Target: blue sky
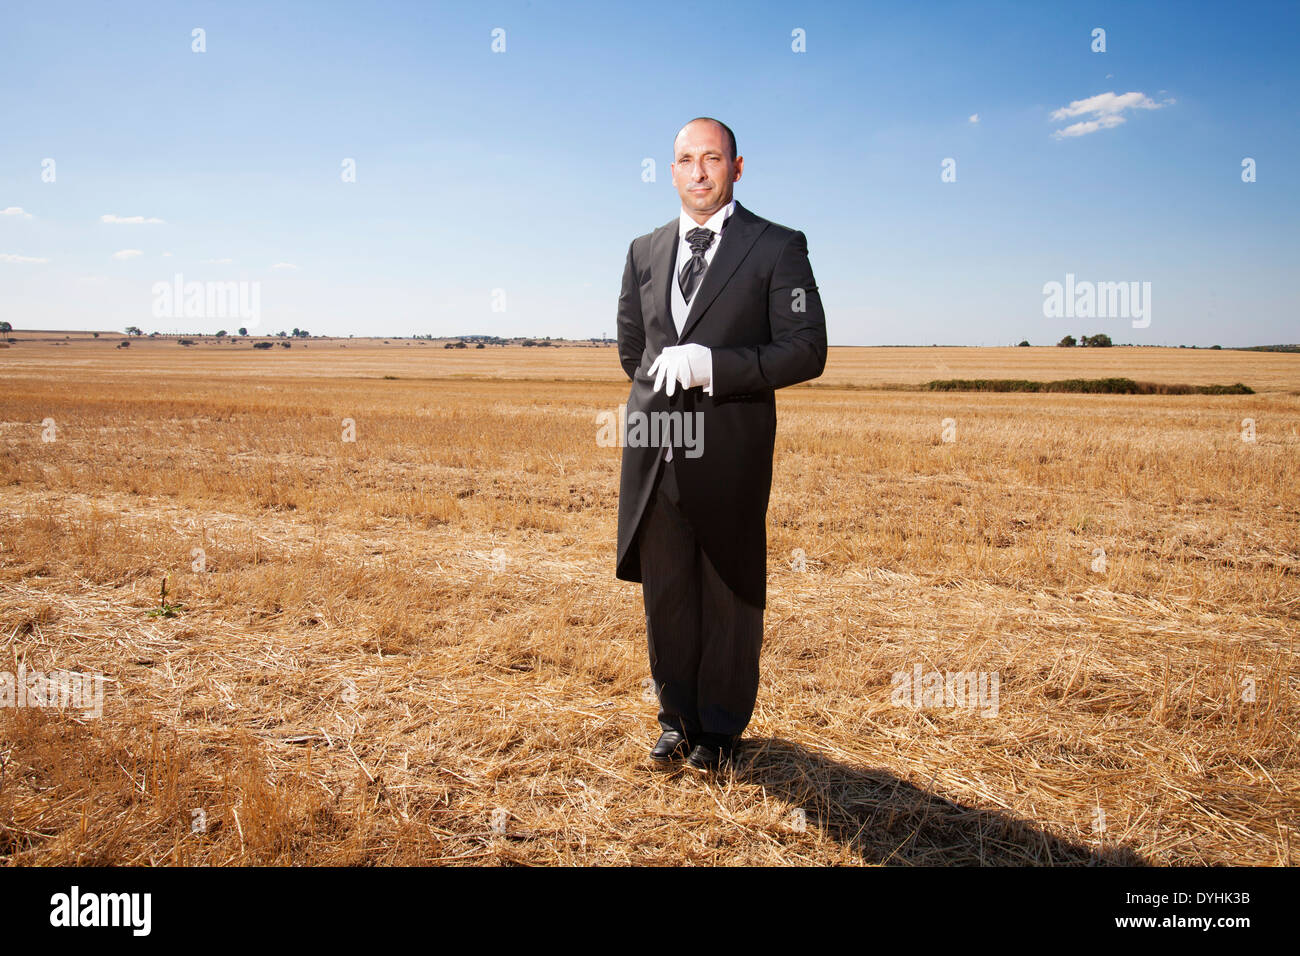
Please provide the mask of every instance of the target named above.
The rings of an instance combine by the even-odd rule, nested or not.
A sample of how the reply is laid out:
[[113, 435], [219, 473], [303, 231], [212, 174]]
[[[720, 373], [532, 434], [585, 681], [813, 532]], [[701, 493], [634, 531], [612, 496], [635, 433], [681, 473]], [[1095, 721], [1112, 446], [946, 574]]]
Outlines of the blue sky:
[[[314, 333], [610, 336], [627, 243], [679, 214], [669, 169], [673, 135], [693, 115], [716, 115], [734, 128], [746, 166], [735, 197], [760, 216], [805, 231], [833, 345], [1053, 343], [1066, 333], [1107, 332], [1117, 343], [1242, 345], [1297, 341], [1300, 120], [1299, 4], [1007, 4], [712, 3], [698, 6], [592, 3], [6, 3], [0, 15], [0, 312], [14, 327], [214, 331], [242, 323], [153, 317], [156, 282], [260, 282], [259, 333], [301, 327]], [[1136, 329], [1127, 317], [1045, 318], [1043, 285], [1075, 279], [1151, 283], [1150, 326]], [[1242, 183], [1243, 158], [1255, 159], [1257, 182]], [[192, 52], [192, 29], [205, 30], [206, 53]], [[505, 52], [491, 51], [493, 28], [505, 29]], [[356, 160], [356, 182], [342, 182], [342, 163]], [[644, 159], [656, 161], [656, 182], [642, 182]], [[955, 160], [956, 182], [940, 181], [946, 158]], [[805, 31], [807, 52], [792, 51], [793, 30]], [[1096, 27], [1105, 29], [1106, 52], [1092, 52]], [[42, 182], [42, 160], [54, 159], [55, 181]], [[1081, 135], [1059, 135], [1080, 122], [1098, 127]]]

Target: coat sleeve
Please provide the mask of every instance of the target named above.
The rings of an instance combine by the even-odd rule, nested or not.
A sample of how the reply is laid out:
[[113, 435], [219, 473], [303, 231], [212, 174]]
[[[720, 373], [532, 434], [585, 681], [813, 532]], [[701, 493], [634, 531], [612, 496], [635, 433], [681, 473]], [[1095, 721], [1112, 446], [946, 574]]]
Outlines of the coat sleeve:
[[827, 347], [824, 311], [807, 253], [806, 237], [800, 230], [789, 237], [775, 264], [768, 289], [768, 312], [771, 340], [768, 344], [712, 348], [714, 399], [778, 388], [803, 382], [821, 375], [825, 366]]
[[640, 302], [640, 290], [633, 258], [633, 243], [629, 246], [618, 303], [617, 316], [617, 333], [619, 357], [622, 366], [630, 380], [634, 379], [634, 374], [641, 362], [645, 344], [645, 331]]

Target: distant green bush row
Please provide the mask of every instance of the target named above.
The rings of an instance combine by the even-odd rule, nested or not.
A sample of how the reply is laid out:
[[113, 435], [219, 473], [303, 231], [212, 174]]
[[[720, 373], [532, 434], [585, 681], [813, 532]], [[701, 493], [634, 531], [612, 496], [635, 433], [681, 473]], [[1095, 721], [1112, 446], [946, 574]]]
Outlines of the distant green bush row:
[[933, 391], [1045, 392], [1124, 394], [1201, 394], [1214, 395], [1237, 394], [1254, 394], [1254, 390], [1240, 382], [1230, 385], [1197, 385], [1139, 382], [1126, 378], [1104, 378], [1100, 379], [1074, 379], [1046, 382], [1011, 379], [963, 379], [931, 380], [925, 387]]

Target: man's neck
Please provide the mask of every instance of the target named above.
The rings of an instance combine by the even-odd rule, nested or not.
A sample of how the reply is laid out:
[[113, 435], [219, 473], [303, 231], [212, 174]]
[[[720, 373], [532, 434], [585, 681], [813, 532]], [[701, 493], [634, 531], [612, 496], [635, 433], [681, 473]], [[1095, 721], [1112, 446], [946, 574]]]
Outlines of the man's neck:
[[734, 198], [733, 197], [711, 211], [700, 213], [683, 207], [682, 211], [698, 225], [703, 226], [720, 211], [725, 209], [730, 206]]

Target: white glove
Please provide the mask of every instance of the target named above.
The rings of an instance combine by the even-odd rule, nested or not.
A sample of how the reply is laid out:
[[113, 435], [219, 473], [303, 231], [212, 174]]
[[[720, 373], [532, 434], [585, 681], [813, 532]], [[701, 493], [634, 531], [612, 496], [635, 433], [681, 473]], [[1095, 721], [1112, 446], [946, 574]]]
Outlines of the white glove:
[[655, 375], [654, 391], [659, 391], [667, 381], [666, 395], [673, 396], [678, 382], [685, 389], [702, 385], [709, 396], [713, 394], [711, 350], [701, 345], [691, 344], [665, 347], [648, 370], [648, 375]]

